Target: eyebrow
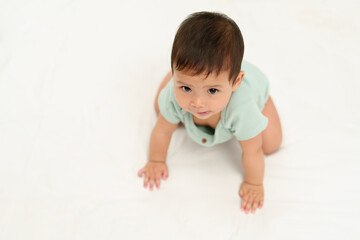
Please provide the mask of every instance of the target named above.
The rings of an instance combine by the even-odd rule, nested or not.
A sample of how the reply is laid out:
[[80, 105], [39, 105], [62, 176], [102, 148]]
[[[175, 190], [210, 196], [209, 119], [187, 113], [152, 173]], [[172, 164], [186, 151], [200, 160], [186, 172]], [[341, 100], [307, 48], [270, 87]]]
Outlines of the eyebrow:
[[[204, 88], [214, 88], [223, 87], [220, 85], [206, 85], [208, 86], [204, 86]], [[180, 81], [176, 81], [179, 83], [183, 85], [189, 86], [192, 87], [192, 85], [184, 83]]]

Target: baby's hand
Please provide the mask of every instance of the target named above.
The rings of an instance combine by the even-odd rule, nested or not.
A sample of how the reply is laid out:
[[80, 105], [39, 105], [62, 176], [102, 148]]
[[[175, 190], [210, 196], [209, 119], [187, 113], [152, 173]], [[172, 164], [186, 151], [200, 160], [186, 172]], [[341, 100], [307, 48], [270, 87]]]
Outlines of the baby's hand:
[[148, 182], [150, 182], [149, 186], [151, 191], [152, 191], [154, 183], [155, 182], [156, 182], [156, 186], [159, 190], [160, 186], [160, 180], [161, 176], [165, 181], [167, 179], [168, 175], [168, 170], [167, 166], [165, 162], [153, 162], [149, 160], [145, 167], [139, 170], [138, 175], [140, 177], [142, 177], [143, 173], [145, 173], [144, 182], [144, 186], [146, 189]]
[[250, 211], [250, 207], [251, 209], [251, 213], [255, 213], [256, 208], [257, 208], [261, 209], [263, 205], [264, 199], [264, 191], [263, 184], [257, 185], [253, 185], [246, 182], [243, 182], [240, 188], [239, 193], [239, 194], [242, 199], [241, 210], [244, 210], [246, 214]]

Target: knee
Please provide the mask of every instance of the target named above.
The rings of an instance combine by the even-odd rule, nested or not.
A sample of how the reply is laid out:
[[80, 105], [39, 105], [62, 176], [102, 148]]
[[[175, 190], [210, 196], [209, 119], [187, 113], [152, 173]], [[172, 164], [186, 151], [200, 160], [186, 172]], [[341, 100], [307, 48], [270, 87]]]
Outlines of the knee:
[[267, 148], [269, 149], [263, 149], [264, 156], [265, 155], [269, 155], [277, 151], [279, 148], [272, 148], [274, 149]]
[[272, 144], [266, 145], [268, 146], [263, 146], [263, 152], [265, 155], [269, 155], [279, 150], [280, 147], [282, 142], [282, 137], [280, 137], [280, 138], [276, 140], [278, 141], [273, 141]]
[[276, 147], [271, 148], [264, 148], [263, 151], [264, 155], [269, 155], [275, 152], [280, 148], [278, 147]]

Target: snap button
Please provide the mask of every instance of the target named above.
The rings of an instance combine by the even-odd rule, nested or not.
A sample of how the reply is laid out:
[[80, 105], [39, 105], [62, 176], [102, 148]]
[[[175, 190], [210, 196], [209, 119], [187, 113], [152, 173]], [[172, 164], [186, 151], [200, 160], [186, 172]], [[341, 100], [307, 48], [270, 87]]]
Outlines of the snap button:
[[206, 137], [205, 139], [204, 137], [202, 140], [202, 143], [206, 143], [207, 141]]

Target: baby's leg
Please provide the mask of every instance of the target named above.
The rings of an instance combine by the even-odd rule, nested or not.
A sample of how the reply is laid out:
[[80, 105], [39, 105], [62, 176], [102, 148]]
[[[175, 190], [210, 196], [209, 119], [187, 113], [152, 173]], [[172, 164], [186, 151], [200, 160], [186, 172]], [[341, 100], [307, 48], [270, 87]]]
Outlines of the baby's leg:
[[158, 98], [161, 91], [167, 84], [171, 79], [172, 77], [172, 73], [170, 70], [164, 78], [162, 82], [159, 87], [158, 92], [157, 92], [154, 104], [156, 113], [158, 115], [159, 113]]
[[280, 121], [278, 113], [274, 104], [271, 97], [269, 96], [268, 100], [262, 112], [268, 119], [268, 124], [267, 128], [263, 131], [262, 135], [263, 145], [263, 151], [266, 155], [270, 154], [274, 152], [280, 147], [282, 140], [282, 130]]

